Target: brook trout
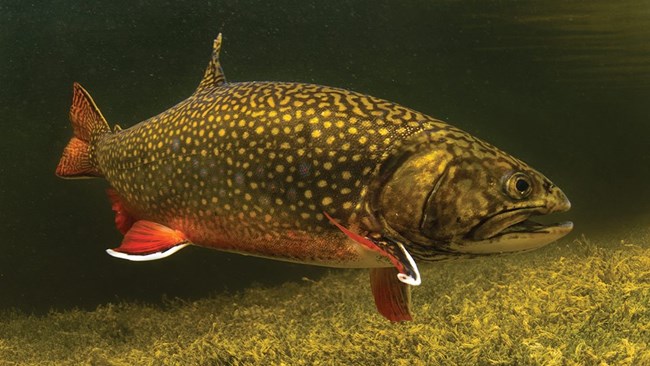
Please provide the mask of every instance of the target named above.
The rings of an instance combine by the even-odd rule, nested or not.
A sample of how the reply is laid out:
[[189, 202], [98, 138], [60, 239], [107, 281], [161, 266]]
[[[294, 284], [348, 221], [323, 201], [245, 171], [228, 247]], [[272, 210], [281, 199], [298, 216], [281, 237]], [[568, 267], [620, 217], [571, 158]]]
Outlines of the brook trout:
[[323, 266], [370, 268], [371, 286], [378, 312], [393, 322], [411, 320], [410, 286], [422, 283], [416, 262], [441, 260], [454, 257], [531, 250], [555, 241], [572, 230], [572, 222], [543, 225], [530, 220], [531, 216], [567, 211], [571, 206], [565, 194], [547, 178], [523, 162], [457, 128], [423, 114], [388, 101], [339, 88], [292, 82], [226, 82], [219, 58], [222, 36], [214, 41], [212, 58], [195, 93], [175, 106], [128, 129], [110, 128], [89, 94], [75, 82], [70, 117], [74, 132], [55, 171], [63, 178], [104, 177], [110, 184], [109, 194], [119, 230], [125, 235], [120, 247], [107, 250], [111, 256], [138, 261], [164, 258], [191, 244], [231, 252]]

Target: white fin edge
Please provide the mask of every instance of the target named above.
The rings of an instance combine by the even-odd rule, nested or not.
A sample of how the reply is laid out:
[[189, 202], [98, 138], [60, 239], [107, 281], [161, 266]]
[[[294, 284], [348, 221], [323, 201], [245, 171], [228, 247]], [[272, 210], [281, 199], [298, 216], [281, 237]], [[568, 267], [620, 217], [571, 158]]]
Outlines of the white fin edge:
[[110, 255], [114, 257], [127, 260], [140, 262], [141, 261], [150, 261], [165, 258], [175, 253], [180, 250], [189, 245], [189, 243], [183, 243], [175, 246], [165, 251], [153, 253], [145, 255], [134, 255], [116, 251], [111, 249], [107, 249], [106, 252]]
[[415, 278], [402, 273], [397, 273], [397, 278], [402, 282], [409, 285], [416, 286], [421, 285], [421, 277], [417, 265], [413, 259], [410, 254], [405, 248], [402, 243], [397, 242], [397, 244], [405, 255], [407, 259], [412, 267], [414, 271]]

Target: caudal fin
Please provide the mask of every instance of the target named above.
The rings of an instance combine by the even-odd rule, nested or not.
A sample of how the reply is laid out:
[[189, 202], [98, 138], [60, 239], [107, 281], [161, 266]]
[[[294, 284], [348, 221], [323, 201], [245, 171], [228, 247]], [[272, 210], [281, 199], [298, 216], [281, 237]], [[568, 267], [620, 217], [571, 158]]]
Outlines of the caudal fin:
[[110, 128], [108, 124], [87, 91], [79, 83], [74, 83], [73, 90], [73, 100], [69, 115], [70, 120], [73, 126], [74, 136], [65, 148], [61, 159], [56, 169], [56, 175], [65, 178], [74, 178], [95, 177], [102, 176], [92, 156], [91, 150], [92, 144], [98, 136], [110, 132]]

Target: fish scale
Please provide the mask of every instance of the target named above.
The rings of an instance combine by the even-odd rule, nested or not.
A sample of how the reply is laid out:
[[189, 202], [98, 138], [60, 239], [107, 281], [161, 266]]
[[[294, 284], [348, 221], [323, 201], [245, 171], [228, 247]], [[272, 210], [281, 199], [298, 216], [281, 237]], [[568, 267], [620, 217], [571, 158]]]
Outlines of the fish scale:
[[[214, 218], [218, 221], [247, 222], [247, 234], [256, 239], [279, 228], [320, 232], [329, 229], [340, 235], [321, 213], [325, 210], [345, 221], [357, 210], [375, 170], [396, 146], [395, 142], [431, 126], [433, 120], [409, 126], [400, 116], [409, 115], [418, 120], [427, 121], [425, 116], [399, 107], [392, 103], [341, 89], [306, 84], [258, 82], [226, 84], [213, 89], [212, 93], [201, 93], [156, 116], [120, 133], [109, 135], [98, 145], [97, 160], [102, 172], [129, 205], [128, 210], [140, 218], [167, 224], [181, 216], [185, 221], [201, 227], [202, 232], [216, 232], [205, 218]], [[242, 238], [242, 233], [231, 226], [227, 231], [219, 230], [220, 242]], [[188, 237], [202, 234], [187, 230]], [[352, 118], [345, 112], [357, 110]]]
[[570, 223], [543, 225], [530, 222], [528, 217], [566, 210], [571, 206], [562, 192], [545, 177], [516, 158], [448, 124], [386, 100], [338, 88], [310, 84], [282, 82], [226, 82], [219, 58], [221, 35], [215, 40], [212, 58], [195, 93], [177, 105], [128, 129], [110, 128], [89, 94], [76, 83], [70, 116], [75, 132], [57, 168], [57, 175], [68, 178], [104, 177], [113, 187], [109, 190], [118, 229], [125, 235], [121, 246], [107, 251], [115, 257], [139, 261], [163, 258], [190, 244], [251, 255], [325, 266], [371, 268], [372, 289], [379, 312], [392, 321], [410, 320], [410, 286], [421, 283], [415, 260], [442, 260], [450, 257], [534, 249], [570, 232]]

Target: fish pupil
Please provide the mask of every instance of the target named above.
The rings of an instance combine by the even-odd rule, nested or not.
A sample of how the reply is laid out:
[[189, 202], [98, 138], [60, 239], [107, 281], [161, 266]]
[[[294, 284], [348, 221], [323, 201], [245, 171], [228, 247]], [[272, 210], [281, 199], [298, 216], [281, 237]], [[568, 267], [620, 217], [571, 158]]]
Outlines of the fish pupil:
[[520, 178], [516, 180], [515, 186], [516, 188], [519, 192], [524, 193], [529, 189], [530, 185], [525, 179], [521, 178]]

